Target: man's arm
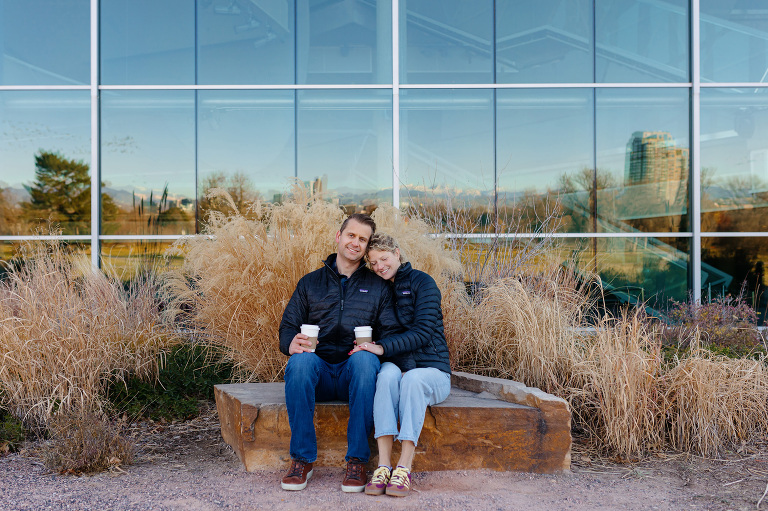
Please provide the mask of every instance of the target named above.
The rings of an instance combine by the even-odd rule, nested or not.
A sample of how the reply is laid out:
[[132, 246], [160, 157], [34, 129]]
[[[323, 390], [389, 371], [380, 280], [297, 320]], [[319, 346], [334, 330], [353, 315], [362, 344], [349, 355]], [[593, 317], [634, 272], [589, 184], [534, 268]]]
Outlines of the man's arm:
[[304, 278], [302, 278], [297, 285], [284, 311], [279, 328], [279, 339], [280, 351], [286, 355], [291, 355], [291, 345], [297, 337], [305, 339], [308, 338], [300, 333], [301, 325], [306, 323], [308, 315], [308, 303], [304, 283]]

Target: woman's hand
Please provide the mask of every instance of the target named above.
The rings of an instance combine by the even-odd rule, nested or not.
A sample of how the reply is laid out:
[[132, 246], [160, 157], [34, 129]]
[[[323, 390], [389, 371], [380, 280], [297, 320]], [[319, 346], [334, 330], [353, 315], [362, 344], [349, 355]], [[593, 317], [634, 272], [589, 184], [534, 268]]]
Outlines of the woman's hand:
[[360, 351], [368, 351], [376, 355], [380, 356], [384, 354], [384, 350], [382, 346], [378, 345], [373, 342], [367, 342], [360, 345], [356, 345], [354, 349], [348, 353], [351, 355]]

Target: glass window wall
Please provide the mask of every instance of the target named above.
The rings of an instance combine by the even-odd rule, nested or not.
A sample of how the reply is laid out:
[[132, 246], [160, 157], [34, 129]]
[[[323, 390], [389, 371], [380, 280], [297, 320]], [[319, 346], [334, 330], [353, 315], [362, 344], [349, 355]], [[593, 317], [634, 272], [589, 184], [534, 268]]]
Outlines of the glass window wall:
[[482, 89], [416, 89], [401, 91], [400, 160], [400, 207], [423, 208], [440, 204], [444, 207], [463, 212], [467, 217], [465, 231], [483, 231], [492, 228], [491, 215], [493, 211], [495, 181], [493, 131], [493, 91]]
[[596, 171], [593, 177], [597, 217], [596, 224], [597, 232], [617, 233], [626, 232], [690, 232], [688, 217], [690, 160], [689, 141], [689, 90], [684, 88], [646, 89], [645, 88], [596, 89]]
[[195, 83], [195, 4], [187, 0], [112, 0], [100, 2], [100, 32], [101, 83], [109, 85], [171, 85]]
[[86, 0], [0, 0], [0, 85], [86, 85], [90, 83], [90, 2]]
[[478, 83], [494, 83], [493, 43], [494, 39], [493, 0], [474, 0], [470, 2], [462, 0], [400, 0], [400, 82], [410, 84], [459, 83], [463, 84]]
[[299, 0], [297, 6], [297, 73], [297, 84], [357, 84], [392, 83], [392, 9], [390, 0], [378, 0], [374, 2], [363, 0], [328, 1], [324, 0]]
[[392, 124], [391, 117], [392, 103], [390, 90], [298, 90], [297, 127], [297, 176], [316, 193], [322, 193], [324, 197], [344, 208], [347, 213], [360, 212], [372, 212], [376, 205], [383, 203], [392, 204]]
[[525, 0], [510, 0], [496, 3], [496, 82], [501, 83], [587, 83], [593, 81], [593, 17], [592, 0], [539, 0], [532, 2]]
[[595, 31], [596, 43], [595, 66], [595, 82], [601, 83], [624, 82], [689, 82], [689, 0], [595, 0]]
[[228, 207], [220, 201], [205, 196], [213, 188], [222, 188], [229, 192], [241, 213], [246, 214], [249, 204], [258, 199], [268, 201], [276, 200], [289, 187], [289, 179], [295, 176], [294, 91], [199, 91], [198, 96], [197, 122], [198, 136], [198, 219], [204, 221], [211, 210], [229, 211]]
[[90, 230], [91, 205], [90, 148], [90, 97], [88, 91], [0, 91], [0, 235], [26, 235], [60, 229], [64, 235], [88, 234]]
[[496, 157], [498, 204], [502, 231], [529, 232], [544, 229], [553, 229], [563, 232], [595, 232], [593, 208], [594, 170], [593, 89], [507, 89], [497, 91], [496, 142]]
[[768, 90], [751, 88], [747, 89], [716, 89], [704, 88], [701, 92], [701, 155], [702, 177], [701, 181], [702, 231], [733, 232], [749, 232], [768, 231]]
[[103, 190], [110, 199], [102, 201], [102, 234], [126, 234], [139, 235], [186, 234], [195, 233], [195, 91], [140, 91], [104, 91], [102, 95], [101, 120], [101, 155]]
[[702, 82], [765, 82], [768, 75], [768, 4], [763, 0], [743, 0], [733, 1], [711, 0], [700, 0], [700, 37], [701, 41], [700, 52]]

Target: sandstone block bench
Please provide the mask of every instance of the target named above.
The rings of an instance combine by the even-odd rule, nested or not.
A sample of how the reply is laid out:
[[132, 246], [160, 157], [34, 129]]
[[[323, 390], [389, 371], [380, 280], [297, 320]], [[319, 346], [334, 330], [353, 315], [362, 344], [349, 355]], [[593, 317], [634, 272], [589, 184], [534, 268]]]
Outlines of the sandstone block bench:
[[[485, 468], [500, 471], [521, 471], [543, 473], [554, 473], [570, 470], [571, 416], [567, 403], [562, 399], [516, 382], [455, 372], [452, 377], [452, 393], [444, 403], [428, 408], [414, 463], [414, 470], [421, 471], [456, 470]], [[286, 408], [283, 382], [215, 385], [215, 396], [223, 439], [234, 449], [247, 471], [285, 468], [289, 462], [290, 430]], [[345, 466], [347, 403], [329, 402], [316, 404], [315, 421], [318, 444], [317, 466]], [[376, 441], [371, 437], [370, 442], [373, 454], [369, 469], [376, 466]]]

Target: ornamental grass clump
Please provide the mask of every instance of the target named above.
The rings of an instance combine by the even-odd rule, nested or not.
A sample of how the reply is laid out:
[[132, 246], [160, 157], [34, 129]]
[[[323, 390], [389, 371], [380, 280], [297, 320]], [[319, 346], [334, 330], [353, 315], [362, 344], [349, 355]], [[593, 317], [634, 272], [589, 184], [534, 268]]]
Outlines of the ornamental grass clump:
[[42, 433], [56, 414], [93, 412], [102, 415], [106, 412], [105, 390], [109, 383], [131, 374], [150, 380], [157, 373], [159, 356], [179, 341], [160, 320], [158, 295], [161, 288], [157, 275], [149, 274], [127, 286], [119, 280], [92, 269], [87, 255], [71, 253], [63, 241], [34, 241], [23, 245], [18, 264], [11, 265], [0, 289], [0, 405], [17, 417], [33, 432]]

